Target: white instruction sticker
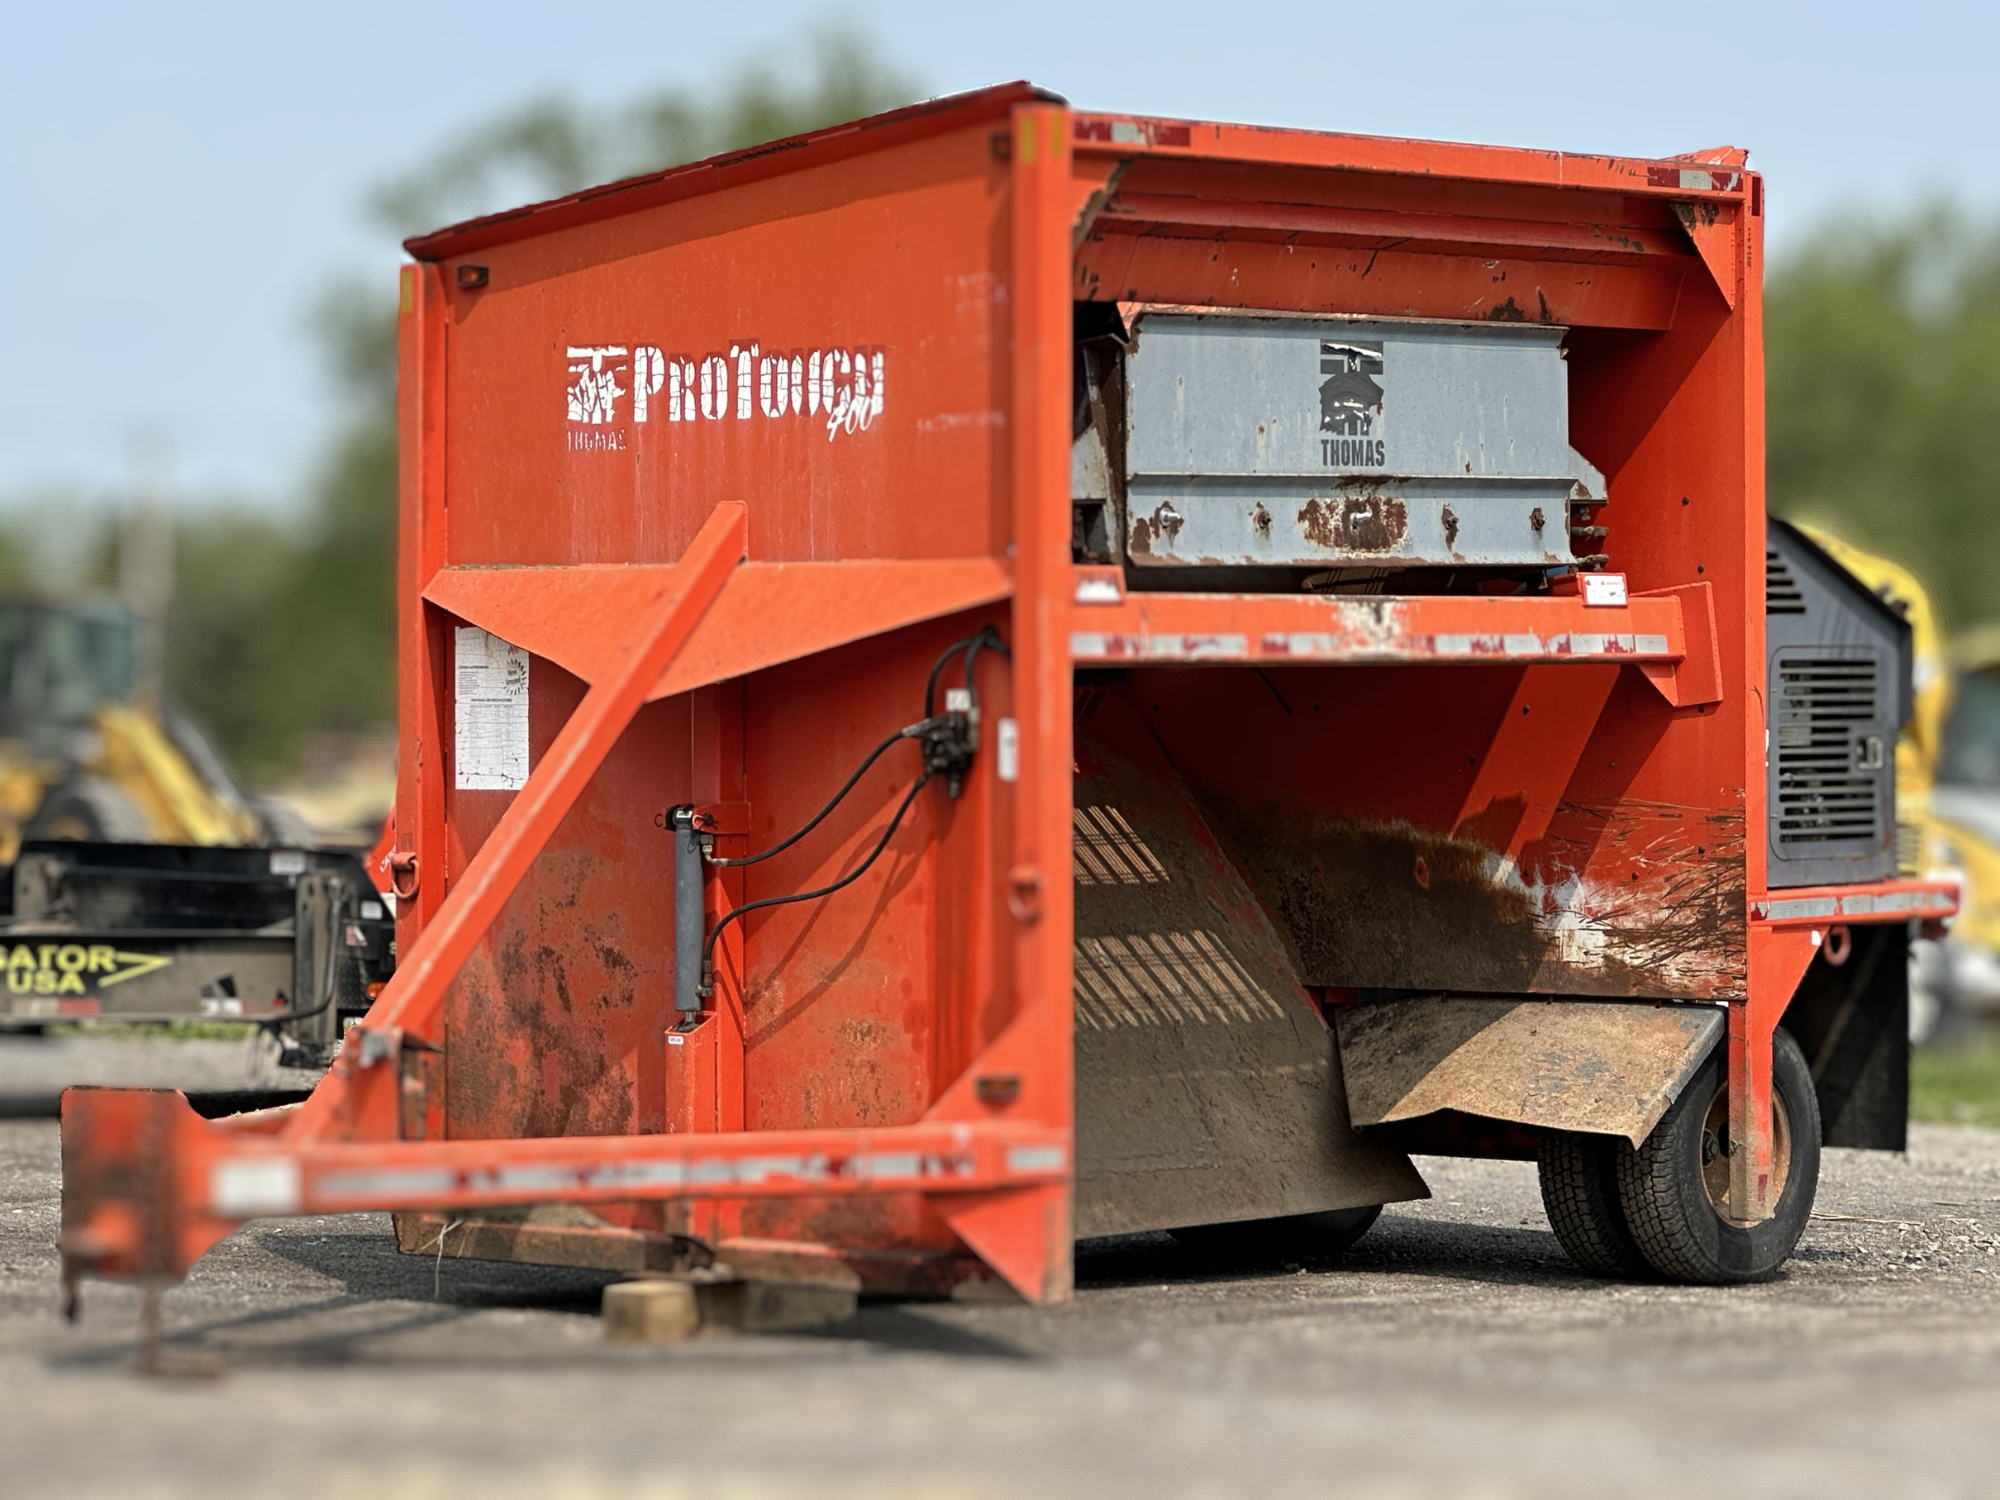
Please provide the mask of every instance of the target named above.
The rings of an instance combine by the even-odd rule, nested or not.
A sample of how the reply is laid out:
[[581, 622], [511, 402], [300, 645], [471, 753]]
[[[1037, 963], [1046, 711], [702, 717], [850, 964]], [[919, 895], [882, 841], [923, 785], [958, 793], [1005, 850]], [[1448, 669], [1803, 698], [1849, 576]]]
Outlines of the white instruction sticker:
[[1626, 574], [1620, 573], [1587, 573], [1581, 575], [1583, 603], [1588, 607], [1625, 607], [1628, 602]]
[[529, 772], [528, 751], [529, 653], [475, 627], [459, 627], [455, 633], [455, 786], [461, 790], [517, 790], [524, 785]]
[[998, 721], [996, 774], [1001, 781], [1010, 783], [1018, 781], [1020, 770], [1020, 738], [1018, 721], [1011, 717], [1003, 717]]

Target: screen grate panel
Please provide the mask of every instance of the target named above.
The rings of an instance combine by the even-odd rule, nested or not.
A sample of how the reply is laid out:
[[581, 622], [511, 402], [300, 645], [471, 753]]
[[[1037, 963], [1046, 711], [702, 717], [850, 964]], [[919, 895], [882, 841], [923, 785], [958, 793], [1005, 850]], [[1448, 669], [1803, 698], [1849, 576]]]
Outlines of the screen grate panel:
[[1879, 842], [1883, 836], [1883, 796], [1880, 771], [1861, 767], [1864, 736], [1880, 716], [1878, 666], [1871, 658], [1797, 656], [1779, 661], [1776, 746], [1778, 778], [1777, 839], [1780, 847]]

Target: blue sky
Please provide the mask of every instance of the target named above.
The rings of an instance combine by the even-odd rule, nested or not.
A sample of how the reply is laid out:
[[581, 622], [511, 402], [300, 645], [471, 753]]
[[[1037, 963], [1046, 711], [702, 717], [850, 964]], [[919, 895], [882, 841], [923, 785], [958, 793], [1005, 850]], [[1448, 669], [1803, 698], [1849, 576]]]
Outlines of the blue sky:
[[167, 481], [182, 502], [295, 506], [333, 411], [306, 322], [316, 295], [342, 273], [392, 280], [399, 250], [361, 214], [364, 193], [480, 119], [538, 93], [608, 104], [789, 45], [819, 17], [851, 16], [934, 93], [1025, 75], [1088, 107], [1657, 156], [1725, 143], [1747, 145], [1767, 177], [1775, 253], [1836, 212], [1887, 213], [1939, 190], [1983, 211], [2000, 202], [1992, 68], [2000, 11], [1964, 5], [1743, 5], [1733, 8], [1533, 4], [1121, 3], [960, 6], [893, 0], [830, 11], [823, 3], [534, 5], [501, 0], [418, 7], [361, 0], [330, 6], [200, 4], [55, 6], [0, 0], [0, 164], [7, 208], [0, 237], [0, 503], [117, 491], [142, 447], [170, 453]]

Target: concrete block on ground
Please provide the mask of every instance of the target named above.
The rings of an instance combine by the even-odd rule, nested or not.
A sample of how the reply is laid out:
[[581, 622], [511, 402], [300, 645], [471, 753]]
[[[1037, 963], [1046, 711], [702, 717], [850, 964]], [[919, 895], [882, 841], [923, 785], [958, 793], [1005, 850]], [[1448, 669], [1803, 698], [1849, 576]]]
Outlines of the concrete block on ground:
[[618, 1282], [605, 1287], [602, 1308], [606, 1339], [622, 1342], [664, 1343], [682, 1341], [700, 1330], [702, 1319], [695, 1288], [686, 1282], [661, 1278]]
[[607, 1340], [658, 1343], [678, 1342], [702, 1331], [796, 1332], [851, 1319], [859, 1306], [856, 1293], [848, 1288], [778, 1283], [696, 1271], [690, 1273], [650, 1274], [606, 1287], [602, 1307]]
[[854, 1318], [858, 1306], [856, 1292], [845, 1288], [784, 1284], [745, 1280], [727, 1280], [696, 1284], [703, 1326], [753, 1332], [787, 1332], [814, 1328]]

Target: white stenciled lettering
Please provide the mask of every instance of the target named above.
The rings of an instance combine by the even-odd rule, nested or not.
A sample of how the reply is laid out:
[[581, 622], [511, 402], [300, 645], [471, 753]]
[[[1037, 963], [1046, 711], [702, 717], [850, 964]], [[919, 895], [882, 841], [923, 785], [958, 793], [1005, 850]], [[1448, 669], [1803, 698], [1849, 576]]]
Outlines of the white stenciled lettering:
[[853, 400], [852, 361], [847, 351], [828, 351], [822, 357], [822, 393], [828, 416], [829, 441], [847, 420]]
[[871, 404], [869, 363], [865, 352], [857, 352], [853, 358], [853, 385], [846, 430], [851, 432], [860, 427], [865, 427], [870, 419]]
[[729, 413], [729, 362], [720, 354], [709, 354], [702, 362], [699, 375], [700, 411], [703, 418], [710, 420], [720, 420]]
[[[612, 426], [621, 419], [616, 402], [629, 395], [631, 422], [645, 425], [656, 415], [663, 392], [668, 422], [778, 420], [794, 415], [825, 420], [829, 442], [840, 434], [865, 432], [885, 410], [886, 350], [876, 347], [764, 353], [759, 340], [736, 340], [724, 352], [712, 352], [698, 359], [649, 344], [570, 346], [566, 406], [571, 422], [588, 426]], [[572, 452], [624, 445], [623, 436], [603, 444], [571, 443]]]
[[730, 355], [737, 364], [737, 398], [736, 417], [741, 420], [749, 420], [753, 415], [752, 392], [752, 379], [753, 363], [760, 352], [757, 342], [732, 344]]
[[658, 347], [640, 346], [633, 353], [633, 420], [637, 423], [648, 422], [650, 398], [659, 392], [665, 379], [666, 361]]
[[568, 419], [573, 422], [604, 424], [615, 420], [614, 402], [626, 393], [617, 381], [620, 365], [606, 362], [622, 360], [628, 353], [626, 346], [599, 345], [567, 347], [568, 369], [571, 380], [566, 393]]
[[829, 353], [822, 368], [827, 377], [828, 423], [829, 442], [841, 432], [865, 431], [884, 409], [883, 381], [885, 362], [884, 351], [857, 350], [851, 353], [843, 350]]
[[762, 412], [768, 418], [777, 418], [800, 410], [804, 372], [802, 356], [795, 352], [790, 355], [764, 355], [759, 362], [759, 399]]
[[696, 368], [692, 358], [676, 354], [667, 360], [668, 418], [670, 422], [697, 421], [696, 392]]

